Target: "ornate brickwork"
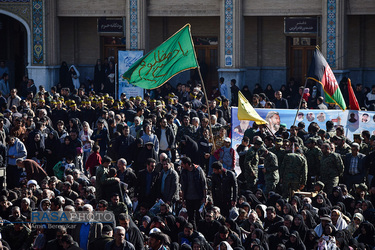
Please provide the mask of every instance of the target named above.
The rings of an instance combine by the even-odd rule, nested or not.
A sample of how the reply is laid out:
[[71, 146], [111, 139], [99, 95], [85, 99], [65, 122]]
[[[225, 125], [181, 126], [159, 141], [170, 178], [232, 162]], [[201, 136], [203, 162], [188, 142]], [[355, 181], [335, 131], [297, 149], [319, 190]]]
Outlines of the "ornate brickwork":
[[233, 53], [233, 0], [225, 0], [225, 55], [232, 55]]
[[1, 1], [0, 4], [0, 8], [3, 10], [8, 11], [15, 14], [23, 19], [29, 24], [30, 24], [31, 15], [30, 14], [30, 5], [26, 3], [10, 4], [1, 4]]
[[136, 0], [130, 0], [130, 49], [138, 49], [138, 1]]
[[44, 32], [43, 23], [43, 1], [41, 0], [33, 0], [32, 7], [32, 19], [33, 41], [33, 63], [36, 64], [43, 64], [44, 62], [43, 57], [44, 53], [43, 30]]
[[327, 61], [332, 68], [336, 67], [336, 0], [328, 0], [327, 3]]

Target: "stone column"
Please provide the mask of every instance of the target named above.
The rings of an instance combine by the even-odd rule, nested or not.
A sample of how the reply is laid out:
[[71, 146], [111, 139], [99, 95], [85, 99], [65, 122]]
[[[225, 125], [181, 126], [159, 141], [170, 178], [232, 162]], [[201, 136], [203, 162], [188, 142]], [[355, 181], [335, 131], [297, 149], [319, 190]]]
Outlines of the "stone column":
[[127, 3], [127, 12], [128, 14], [126, 20], [126, 45], [127, 49], [132, 50], [145, 50], [145, 53], [148, 49], [148, 45], [147, 41], [148, 35], [148, 29], [147, 6], [147, 1], [139, 0], [128, 0]]
[[242, 69], [243, 63], [243, 49], [244, 39], [243, 34], [244, 24], [242, 10], [243, 0], [222, 0], [221, 3], [220, 28], [221, 32], [220, 37], [220, 51], [219, 64], [220, 68], [218, 69], [219, 77], [224, 77], [230, 94], [230, 79], [237, 79], [237, 85], [241, 87], [244, 77], [245, 70]]
[[326, 57], [327, 61], [332, 69], [333, 69], [336, 76], [338, 82], [349, 72], [345, 70], [346, 64], [346, 58], [345, 53], [346, 47], [345, 36], [347, 27], [346, 8], [346, 1], [334, 0], [322, 0], [322, 46], [321, 51]]

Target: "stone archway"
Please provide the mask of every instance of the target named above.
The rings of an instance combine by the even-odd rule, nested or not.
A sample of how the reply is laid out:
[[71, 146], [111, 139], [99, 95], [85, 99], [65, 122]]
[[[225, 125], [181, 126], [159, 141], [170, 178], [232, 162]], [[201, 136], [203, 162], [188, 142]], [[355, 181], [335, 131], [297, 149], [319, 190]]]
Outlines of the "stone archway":
[[[7, 42], [13, 45], [7, 48], [12, 50], [8, 53], [6, 57], [0, 59], [6, 59], [11, 61], [10, 76], [14, 75], [13, 76], [10, 82], [13, 88], [17, 82], [18, 84], [22, 78], [22, 74], [27, 74], [27, 66], [30, 66], [32, 61], [32, 56], [31, 39], [32, 35], [29, 25], [26, 20], [15, 14], [6, 10], [0, 9], [0, 14], [6, 22], [6, 23], [10, 23], [11, 27], [16, 26], [18, 27], [19, 33], [11, 31], [11, 37], [7, 37], [6, 39], [15, 39], [15, 41], [11, 40]], [[10, 27], [5, 27], [3, 28], [7, 29]], [[13, 42], [17, 42], [14, 45]]]

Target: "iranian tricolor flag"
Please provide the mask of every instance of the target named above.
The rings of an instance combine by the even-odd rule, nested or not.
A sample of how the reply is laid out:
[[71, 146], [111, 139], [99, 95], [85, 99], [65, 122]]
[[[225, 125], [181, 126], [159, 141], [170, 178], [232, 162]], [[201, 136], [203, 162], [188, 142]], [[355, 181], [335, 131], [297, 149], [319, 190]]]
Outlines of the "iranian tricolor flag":
[[334, 103], [338, 105], [342, 110], [346, 110], [346, 105], [342, 94], [336, 79], [329, 65], [320, 51], [316, 49], [309, 69], [307, 77], [320, 83], [322, 86], [325, 93], [325, 99], [327, 103]]

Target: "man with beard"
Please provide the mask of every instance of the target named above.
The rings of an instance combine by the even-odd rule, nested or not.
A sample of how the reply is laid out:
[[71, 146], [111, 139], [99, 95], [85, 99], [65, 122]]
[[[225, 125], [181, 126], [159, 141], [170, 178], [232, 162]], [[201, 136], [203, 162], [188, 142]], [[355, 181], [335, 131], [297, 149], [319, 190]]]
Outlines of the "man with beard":
[[280, 117], [278, 112], [274, 111], [270, 111], [267, 115], [266, 117], [266, 121], [268, 122], [270, 130], [273, 132], [271, 133], [275, 133], [279, 130], [280, 126]]

